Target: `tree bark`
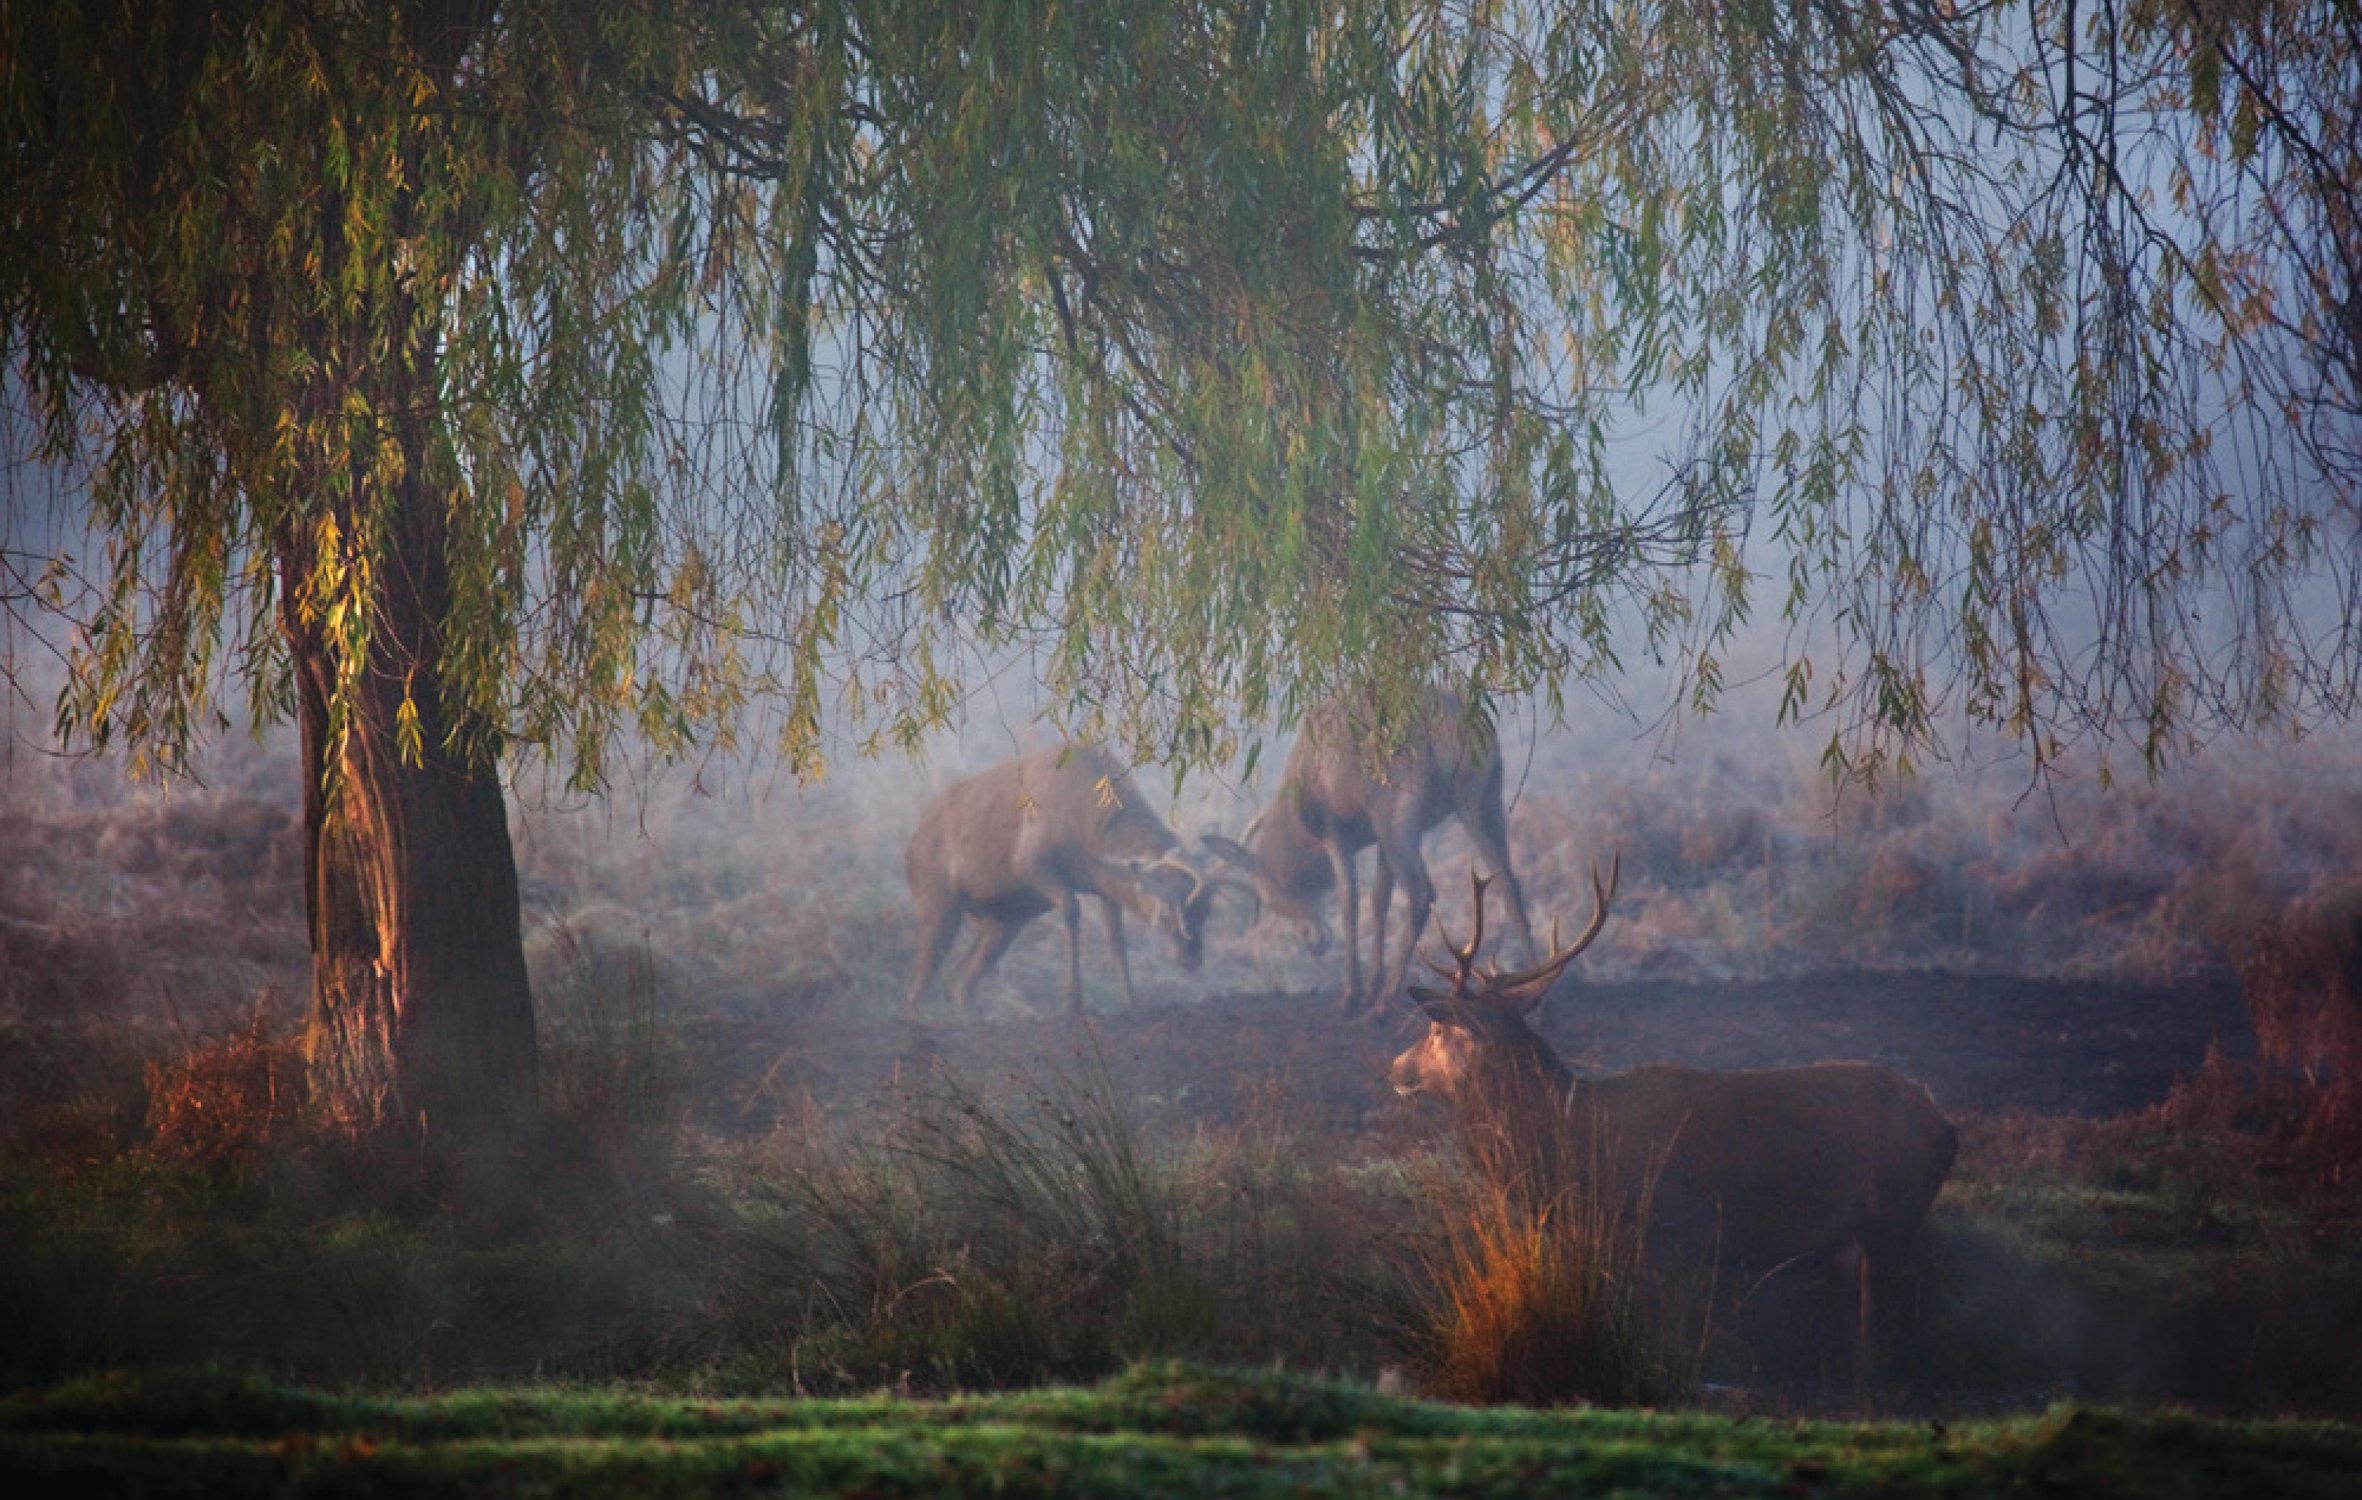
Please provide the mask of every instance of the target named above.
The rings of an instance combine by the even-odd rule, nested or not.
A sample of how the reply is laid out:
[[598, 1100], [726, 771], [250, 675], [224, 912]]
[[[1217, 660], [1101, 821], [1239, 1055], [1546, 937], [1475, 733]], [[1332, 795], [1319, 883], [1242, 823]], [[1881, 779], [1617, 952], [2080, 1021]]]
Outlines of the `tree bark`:
[[[387, 571], [370, 653], [341, 738], [329, 712], [339, 664], [332, 646], [297, 603], [309, 550], [294, 536], [280, 539], [281, 623], [296, 670], [304, 765], [307, 907], [315, 976], [305, 1049], [315, 1106], [351, 1128], [411, 1130], [464, 1145], [495, 1143], [531, 1119], [538, 1103], [535, 1022], [523, 953], [518, 882], [496, 762], [471, 763], [446, 735], [451, 726], [436, 681], [435, 627], [447, 597], [440, 500], [412, 470], [399, 486], [396, 553]], [[405, 687], [418, 715], [420, 755], [406, 763], [396, 732]]]
[[[317, 366], [321, 379], [304, 393], [319, 433], [331, 432], [357, 404], [401, 450], [391, 465], [354, 442], [344, 483], [307, 485], [312, 504], [276, 538], [281, 620], [297, 682], [304, 759], [307, 902], [315, 979], [305, 1047], [315, 1107], [357, 1129], [414, 1132], [464, 1146], [496, 1145], [534, 1117], [538, 1107], [535, 1021], [523, 950], [517, 875], [499, 776], [500, 735], [461, 694], [444, 693], [441, 634], [451, 606], [449, 507], [472, 502], [436, 457], [441, 309], [431, 288], [397, 276], [387, 290], [321, 313], [304, 346], [342, 352]], [[351, 550], [344, 565], [375, 585], [360, 592], [369, 614], [362, 663], [339, 659], [351, 646], [326, 628], [305, 587], [324, 542]], [[410, 14], [392, 19], [384, 48], [447, 83], [473, 32], [459, 18]], [[454, 232], [448, 223], [421, 224], [419, 187], [436, 172], [425, 141], [396, 110], [402, 184], [389, 201], [393, 239]], [[330, 190], [320, 209], [327, 285], [338, 285], [352, 250], [342, 192]], [[416, 717], [406, 746], [404, 709]]]

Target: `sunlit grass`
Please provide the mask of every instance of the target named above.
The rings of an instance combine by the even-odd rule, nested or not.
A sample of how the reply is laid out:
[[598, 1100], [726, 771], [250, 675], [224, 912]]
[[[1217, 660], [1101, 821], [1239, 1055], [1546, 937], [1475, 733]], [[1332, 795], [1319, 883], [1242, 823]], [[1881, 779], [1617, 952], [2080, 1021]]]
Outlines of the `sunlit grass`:
[[1538, 1205], [1506, 1184], [1473, 1175], [1456, 1180], [1437, 1204], [1446, 1227], [1444, 1247], [1433, 1256], [1423, 1297], [1426, 1387], [1446, 1399], [1480, 1403], [1660, 1405], [1692, 1394], [1669, 1329], [1652, 1326], [1641, 1219], [1624, 1215], [1615, 1192], [1572, 1185]]

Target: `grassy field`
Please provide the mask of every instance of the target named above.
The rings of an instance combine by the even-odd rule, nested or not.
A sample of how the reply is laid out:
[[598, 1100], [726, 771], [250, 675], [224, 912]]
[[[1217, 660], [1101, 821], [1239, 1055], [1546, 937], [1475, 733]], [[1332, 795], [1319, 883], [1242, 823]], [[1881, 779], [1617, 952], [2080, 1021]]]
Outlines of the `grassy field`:
[[1756, 1496], [1844, 1495], [2349, 1496], [2362, 1465], [2362, 1429], [2331, 1424], [2235, 1423], [2068, 1408], [2002, 1422], [1838, 1425], [1643, 1412], [1472, 1410], [1409, 1401], [1322, 1379], [1144, 1365], [1099, 1386], [937, 1400], [695, 1401], [604, 1391], [520, 1388], [407, 1399], [344, 1398], [224, 1377], [153, 1376], [76, 1384], [0, 1406], [0, 1483], [13, 1495], [545, 1494], [1094, 1495], [1483, 1495]]
[[[1504, 1246], [1455, 1156], [1429, 1135], [1340, 1140], [1276, 1096], [1229, 1124], [1147, 1130], [1134, 1119], [1142, 1094], [1102, 1072], [985, 1097], [945, 1078], [849, 1128], [792, 1118], [760, 1136], [725, 1140], [669, 1123], [674, 1107], [644, 1109], [665, 1056], [626, 1026], [621, 1058], [593, 1047], [550, 1078], [552, 1098], [577, 1102], [513, 1159], [387, 1149], [308, 1132], [271, 1107], [293, 1066], [291, 1047], [246, 1035], [152, 1076], [148, 1113], [81, 1122], [0, 1160], [0, 1390], [110, 1373], [207, 1366], [330, 1388], [394, 1392], [560, 1379], [718, 1396], [945, 1392], [1095, 1381], [1144, 1358], [1325, 1370], [1471, 1400], [1573, 1399], [1812, 1413], [1966, 1416], [2041, 1409], [2055, 1400], [2192, 1403], [2214, 1412], [2362, 1417], [2362, 1359], [2347, 1332], [2362, 1309], [2362, 1225], [2351, 1183], [2297, 1178], [2273, 1135], [2204, 1126], [2205, 1094], [2123, 1119], [1967, 1118], [1961, 1169], [1939, 1200], [1917, 1277], [1893, 1306], [1883, 1372], [1867, 1403], [1840, 1379], [1816, 1284], [1736, 1288], [1706, 1326], [1655, 1322], [1612, 1369], [1516, 1369], [1519, 1330], [1592, 1320], [1585, 1279], [1542, 1276]], [[1160, 1046], [1183, 1045], [1182, 1020], [1158, 1016]]]
[[[1924, 1079], [1962, 1126], [1962, 1152], [1866, 1393], [1839, 1378], [1820, 1289], [1726, 1285], [1702, 1325], [1655, 1317], [1603, 1370], [1516, 1369], [1521, 1333], [1590, 1317], [1550, 1258], [1492, 1249], [1442, 1126], [1383, 1087], [1403, 1026], [1341, 1023], [1332, 964], [1300, 953], [1281, 923], [1223, 932], [1204, 974], [1183, 977], [1140, 941], [1141, 1004], [1121, 1007], [1097, 974], [1087, 1029], [1048, 1006], [1064, 956], [1047, 929], [1023, 942], [970, 1015], [895, 1019], [909, 952], [898, 843], [918, 788], [882, 774], [764, 806], [658, 798], [629, 829], [558, 811], [519, 821], [543, 1051], [544, 1128], [504, 1158], [346, 1140], [312, 1128], [302, 1107], [300, 853], [267, 756], [161, 800], [74, 762], [27, 769], [1, 798], [0, 1039], [0, 1393], [0, 1493], [572, 1492], [1113, 1493], [2353, 1493], [2362, 1427], [2237, 1421], [2262, 1414], [2362, 1422], [2362, 1161], [2349, 1033], [2318, 1023], [2361, 1014], [2338, 946], [2361, 815], [2305, 789], [2361, 787], [2362, 743], [2229, 763], [2205, 789], [2098, 801], [2076, 785], [2034, 816], [2076, 828], [2071, 847], [1995, 800], [1909, 788], [1833, 807], [1802, 793], [1812, 768], [1776, 759], [1617, 772], [1556, 747], [1523, 769], [1515, 837], [1537, 914], [1577, 913], [1597, 853], [1622, 849], [1628, 884], [1599, 956], [1548, 1017], [1555, 1046], [1599, 1071], [1672, 1060], [1727, 1068], [1870, 1056]], [[1464, 893], [1465, 839], [1436, 839], [1438, 882]], [[1645, 1406], [1685, 1416], [1490, 1406], [1525, 1399]], [[1326, 1371], [1337, 1383], [1208, 1369]], [[1799, 1423], [1869, 1413], [1910, 1425]], [[1479, 1403], [1419, 1406], [1379, 1389]]]

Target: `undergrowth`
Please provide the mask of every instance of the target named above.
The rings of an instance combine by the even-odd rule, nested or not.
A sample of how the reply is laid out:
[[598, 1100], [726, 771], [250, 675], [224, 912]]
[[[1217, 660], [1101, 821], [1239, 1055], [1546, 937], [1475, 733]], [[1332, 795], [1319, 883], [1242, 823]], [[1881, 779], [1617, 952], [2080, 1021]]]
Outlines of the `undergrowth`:
[[[1073, 1072], [984, 1094], [952, 1074], [927, 1076], [871, 1117], [847, 1122], [793, 1114], [764, 1137], [720, 1139], [689, 1127], [681, 986], [628, 935], [578, 941], [557, 926], [542, 937], [543, 1128], [498, 1155], [344, 1138], [305, 1119], [300, 1047], [278, 996], [206, 1032], [87, 1032], [87, 1046], [8, 1058], [0, 1135], [0, 1387], [35, 1385], [109, 1369], [205, 1364], [309, 1381], [392, 1389], [491, 1380], [620, 1378], [697, 1391], [932, 1392], [1094, 1379], [1151, 1356], [1404, 1377], [1417, 1389], [1473, 1400], [1680, 1403], [1757, 1378], [1754, 1354], [1674, 1330], [1643, 1292], [1636, 1234], [1568, 1203], [1533, 1212], [1444, 1159], [1305, 1130], [1273, 1092], [1228, 1123], [1170, 1136], [1144, 1132], [1094, 1052]], [[2301, 1092], [2280, 1103], [2267, 1075], [2217, 1061], [2157, 1110], [2110, 1122], [1972, 1118], [1916, 1297], [1918, 1330], [1891, 1365], [1912, 1400], [1985, 1389], [2355, 1409], [2357, 1360], [2325, 1335], [2362, 1309], [2362, 1213]]]
[[[954, 1076], [930, 1076], [861, 1121], [792, 1116], [763, 1138], [717, 1139], [684, 1127], [669, 994], [603, 969], [627, 990], [551, 1015], [546, 1126], [507, 1154], [472, 1155], [323, 1134], [302, 1120], [294, 1044], [259, 1016], [146, 1068], [137, 1108], [103, 1088], [87, 1094], [91, 1121], [13, 1134], [0, 1177], [0, 1388], [39, 1385], [105, 1370], [205, 1365], [336, 1385], [397, 1389], [488, 1381], [625, 1379], [695, 1392], [920, 1393], [1095, 1380], [1142, 1358], [1169, 1357], [1404, 1379], [1415, 1389], [1473, 1401], [1781, 1404], [1763, 1362], [1719, 1327], [1712, 1347], [1644, 1295], [1636, 1233], [1571, 1203], [1525, 1206], [1446, 1155], [1367, 1156], [1294, 1126], [1285, 1097], [1267, 1093], [1232, 1123], [1158, 1137], [1137, 1126], [1096, 1053], [1073, 1072], [984, 1095]], [[2334, 1335], [2362, 1306], [2362, 1226], [2349, 1188], [2290, 1166], [2251, 1088], [2210, 1072], [2160, 1110], [2109, 1122], [1970, 1117], [1958, 1177], [1945, 1191], [1883, 1399], [1935, 1405], [1982, 1390], [2353, 1412], [2357, 1361]]]
[[799, 1390], [974, 1388], [1096, 1377], [1148, 1353], [1374, 1370], [1389, 1352], [1405, 1301], [1374, 1227], [1400, 1221], [1372, 1179], [1343, 1173], [1272, 1115], [1165, 1144], [1146, 1141], [1117, 1105], [1112, 1083], [1094, 1057], [1081, 1077], [1019, 1091], [1014, 1103], [992, 1103], [945, 1077], [910, 1097], [866, 1139], [785, 1128], [738, 1163], [754, 1190], [731, 1264], [741, 1325], [775, 1330], [768, 1343], [748, 1350], [756, 1382], [783, 1368]]
[[854, 1131], [797, 1118], [755, 1143], [718, 1141], [682, 1127], [677, 1056], [660, 995], [627, 973], [604, 999], [580, 994], [549, 1018], [543, 1127], [500, 1155], [348, 1138], [303, 1122], [298, 1050], [260, 1019], [146, 1070], [145, 1126], [119, 1150], [10, 1156], [0, 1179], [0, 1387], [41, 1384], [100, 1369], [203, 1363], [309, 1380], [388, 1387], [493, 1379], [623, 1377], [711, 1389], [938, 1390], [1096, 1378], [1150, 1354], [1298, 1364], [1373, 1374], [1405, 1344], [1402, 1225], [1419, 1223], [1387, 1175], [1348, 1172], [1269, 1111], [1174, 1142], [1149, 1142], [1121, 1110], [1104, 1066], [990, 1102], [942, 1077]]

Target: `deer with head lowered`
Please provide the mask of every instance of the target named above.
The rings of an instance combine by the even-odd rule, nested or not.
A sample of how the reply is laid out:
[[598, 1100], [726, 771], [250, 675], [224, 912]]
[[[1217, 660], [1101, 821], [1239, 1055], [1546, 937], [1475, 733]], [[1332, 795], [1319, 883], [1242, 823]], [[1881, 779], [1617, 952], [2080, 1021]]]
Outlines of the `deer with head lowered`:
[[1813, 1266], [1839, 1273], [1857, 1383], [1868, 1371], [1874, 1279], [1882, 1282], [1909, 1260], [1926, 1214], [1955, 1161], [1956, 1133], [1923, 1086], [1882, 1066], [1856, 1061], [1737, 1072], [1654, 1065], [1602, 1078], [1578, 1079], [1530, 1024], [1554, 982], [1602, 930], [1620, 872], [1619, 860], [1603, 882], [1594, 869], [1595, 912], [1582, 935], [1538, 964], [1519, 973], [1479, 972], [1485, 881], [1475, 879], [1475, 932], [1464, 947], [1443, 936], [1453, 966], [1429, 963], [1452, 987], [1410, 991], [1429, 1021], [1426, 1033], [1392, 1063], [1391, 1082], [1404, 1096], [1430, 1095], [1446, 1105], [1476, 1166], [1535, 1203], [1568, 1189], [1602, 1194], [1626, 1218], [1644, 1214], [1648, 1260], [1664, 1271], [1732, 1270], [1760, 1279]]
[[1127, 910], [1169, 936], [1177, 963], [1188, 972], [1198, 969], [1217, 884], [1178, 856], [1180, 840], [1145, 802], [1125, 768], [1098, 746], [1045, 750], [1012, 760], [947, 787], [926, 806], [906, 850], [906, 873], [918, 921], [917, 960], [905, 1003], [906, 1014], [914, 1014], [964, 922], [973, 922], [978, 934], [950, 988], [955, 1005], [964, 1010], [976, 985], [1032, 919], [1056, 909], [1063, 919], [1067, 943], [1066, 1005], [1081, 1011], [1080, 896], [1099, 898], [1125, 1003], [1134, 1003], [1122, 918]]
[[[1237, 842], [1213, 833], [1203, 836], [1208, 848], [1252, 877], [1260, 902], [1301, 924], [1313, 953], [1329, 947], [1328, 892], [1338, 890], [1348, 966], [1340, 1001], [1347, 1012], [1399, 992], [1436, 895], [1420, 846], [1427, 831], [1455, 815], [1507, 898], [1511, 923], [1530, 954], [1533, 939], [1508, 849], [1501, 756], [1491, 731], [1470, 725], [1458, 695], [1437, 688], [1424, 695], [1417, 720], [1391, 754], [1376, 754], [1362, 701], [1335, 697], [1313, 711], [1289, 756], [1274, 800]], [[1374, 844], [1379, 852], [1371, 887], [1371, 988], [1364, 988], [1359, 947], [1357, 869], [1359, 852]], [[1389, 960], [1387, 930], [1396, 882], [1408, 898], [1409, 912], [1400, 953]]]

